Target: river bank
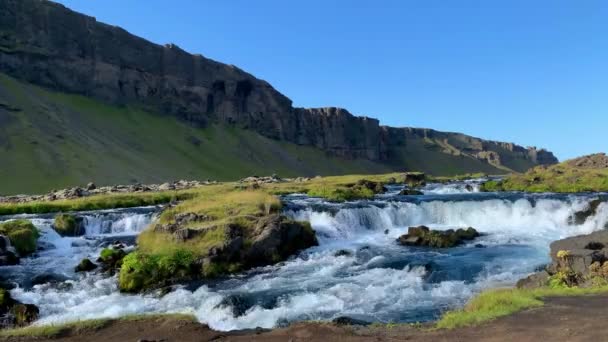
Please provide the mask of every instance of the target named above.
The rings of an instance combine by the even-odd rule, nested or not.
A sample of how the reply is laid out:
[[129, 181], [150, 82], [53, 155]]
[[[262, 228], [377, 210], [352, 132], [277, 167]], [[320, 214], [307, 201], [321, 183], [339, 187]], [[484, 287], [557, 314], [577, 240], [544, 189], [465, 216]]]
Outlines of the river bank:
[[217, 341], [282, 341], [305, 341], [309, 342], [340, 341], [465, 341], [537, 341], [541, 340], [558, 341], [602, 341], [606, 335], [605, 318], [605, 309], [608, 304], [608, 295], [596, 295], [579, 297], [551, 297], [546, 299], [543, 307], [524, 311], [477, 326], [450, 330], [430, 330], [408, 325], [378, 326], [342, 326], [326, 323], [298, 323], [285, 328], [270, 330], [258, 330], [223, 332], [214, 331], [207, 326], [190, 320], [158, 317], [119, 321], [110, 321], [93, 328], [76, 331], [67, 331], [53, 338], [35, 337], [16, 337], [0, 339], [7, 342], [46, 341], [68, 342], [85, 340], [93, 342], [154, 341], [178, 341], [182, 342]]
[[[115, 318], [136, 314], [186, 313], [217, 331], [278, 328], [304, 321], [329, 321], [341, 317], [381, 324], [435, 321], [446, 311], [460, 308], [471, 298], [485, 289], [509, 286], [549, 262], [549, 245], [552, 241], [601, 229], [608, 219], [605, 205], [598, 205], [592, 214], [577, 222], [571, 219], [597, 199], [599, 194], [571, 194], [479, 193], [480, 179], [440, 184], [434, 183], [419, 187], [420, 195], [401, 195], [404, 184], [387, 185], [383, 194], [347, 202], [338, 202], [302, 194], [282, 195], [280, 214], [293, 220], [310, 222], [320, 245], [299, 252], [273, 265], [258, 267], [214, 279], [176, 284], [162, 289], [134, 295], [118, 292], [118, 279], [95, 271], [89, 274], [75, 274], [74, 267], [84, 256], [96, 261], [104, 245], [119, 240], [131, 246], [136, 236], [153, 222], [165, 223], [158, 217], [159, 211], [151, 210], [142, 221], [127, 212], [138, 209], [123, 209], [121, 216], [113, 209], [81, 215], [106, 215], [105, 223], [99, 224], [92, 218], [86, 219], [86, 234], [81, 237], [59, 237], [51, 228], [51, 216], [25, 215], [43, 232], [39, 242], [44, 246], [53, 246], [24, 259], [22, 265], [1, 269], [18, 286], [10, 291], [18, 301], [39, 305], [41, 318], [34, 325], [57, 324], [82, 319]], [[434, 248], [402, 246], [395, 241], [411, 227], [423, 225], [443, 231], [460, 227], [474, 227], [483, 234], [474, 240], [453, 248]], [[62, 276], [49, 282], [28, 285], [24, 279], [50, 273]], [[256, 183], [261, 188], [307, 186], [293, 183]], [[244, 183], [238, 186], [253, 188], [252, 184]]]

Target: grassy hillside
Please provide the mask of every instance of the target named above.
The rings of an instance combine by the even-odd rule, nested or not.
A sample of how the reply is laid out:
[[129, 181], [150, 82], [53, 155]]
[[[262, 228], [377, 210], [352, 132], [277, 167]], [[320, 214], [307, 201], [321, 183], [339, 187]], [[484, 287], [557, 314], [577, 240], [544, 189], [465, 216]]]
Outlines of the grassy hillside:
[[438, 175], [452, 175], [472, 172], [501, 173], [505, 171], [475, 159], [450, 154], [430, 148], [421, 140], [410, 140], [405, 147], [391, 151], [396, 156], [389, 165], [362, 159], [351, 160], [330, 156], [316, 148], [268, 139], [254, 132], [221, 125], [212, 125], [203, 129], [190, 126], [171, 117], [143, 111], [137, 108], [110, 106], [83, 96], [55, 92], [16, 80], [0, 73], [0, 194], [30, 193], [83, 184], [92, 181], [99, 185], [138, 182], [145, 183], [166, 181], [176, 179], [200, 179], [233, 180], [254, 174], [265, 175], [276, 173], [282, 176], [298, 176], [383, 173], [400, 170], [419, 170]]
[[108, 106], [85, 97], [52, 92], [32, 85], [21, 83], [0, 73], [0, 195], [21, 192], [37, 192], [94, 181], [98, 184], [110, 184], [138, 182], [161, 182], [172, 178], [232, 180], [248, 175], [277, 173], [283, 176], [355, 173], [376, 173], [389, 171], [390, 167], [365, 160], [348, 160], [332, 157], [315, 148], [280, 142], [265, 138], [253, 132], [217, 125], [203, 129], [191, 127], [171, 117], [148, 113], [134, 108]]
[[516, 191], [539, 192], [557, 192], [566, 193], [587, 192], [591, 191], [600, 192], [604, 192], [608, 191], [608, 157], [603, 154], [595, 154], [566, 161], [559, 164], [547, 167], [543, 166], [536, 167], [523, 174], [513, 174], [501, 181], [491, 181], [484, 184], [482, 189], [488, 191]]

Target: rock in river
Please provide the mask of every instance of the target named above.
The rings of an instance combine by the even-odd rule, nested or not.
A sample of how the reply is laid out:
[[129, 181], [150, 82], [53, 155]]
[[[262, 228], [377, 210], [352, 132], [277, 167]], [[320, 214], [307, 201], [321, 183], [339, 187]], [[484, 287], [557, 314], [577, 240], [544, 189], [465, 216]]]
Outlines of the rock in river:
[[407, 246], [423, 246], [439, 248], [445, 248], [454, 247], [463, 243], [466, 241], [472, 240], [481, 235], [472, 227], [465, 229], [459, 229], [455, 230], [451, 229], [443, 231], [437, 230], [432, 230], [425, 226], [420, 226], [418, 227], [410, 227], [407, 234], [401, 236], [396, 240], [401, 244]]

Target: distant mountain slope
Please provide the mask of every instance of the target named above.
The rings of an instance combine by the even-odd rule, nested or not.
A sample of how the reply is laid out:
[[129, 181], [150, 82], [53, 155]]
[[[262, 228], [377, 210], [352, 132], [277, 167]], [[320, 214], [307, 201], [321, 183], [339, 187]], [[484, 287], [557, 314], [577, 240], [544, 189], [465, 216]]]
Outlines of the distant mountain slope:
[[[558, 162], [550, 152], [508, 143], [488, 141], [460, 134], [421, 129], [382, 127], [376, 119], [353, 116], [347, 110], [338, 108], [294, 108], [290, 100], [267, 83], [235, 67], [210, 60], [199, 55], [192, 55], [171, 44], [160, 46], [130, 34], [121, 28], [97, 22], [94, 18], [77, 13], [53, 2], [41, 0], [1, 0], [0, 5], [0, 71], [17, 79], [52, 90], [54, 100], [46, 100], [47, 110], [53, 113], [43, 122], [36, 122], [41, 108], [25, 110], [21, 112], [42, 127], [35, 140], [52, 140], [51, 132], [67, 122], [66, 116], [77, 112], [83, 121], [95, 112], [100, 127], [128, 124], [121, 115], [130, 115], [134, 112], [161, 113], [181, 120], [170, 123], [181, 128], [171, 133], [182, 142], [192, 135], [220, 129], [218, 143], [222, 142], [224, 132], [236, 132], [259, 139], [263, 136], [269, 144], [311, 151], [311, 161], [297, 165], [284, 162], [291, 156], [280, 153], [271, 160], [264, 160], [232, 173], [220, 172], [221, 176], [235, 176], [246, 171], [259, 173], [285, 167], [295, 173], [351, 172], [407, 168], [442, 174], [470, 171], [502, 172], [509, 171], [522, 171], [539, 164], [550, 164]], [[47, 159], [50, 164], [69, 159], [83, 151], [71, 151], [71, 156], [55, 146], [48, 151], [25, 148], [12, 158], [29, 163], [37, 158]], [[4, 107], [0, 107], [0, 129], [15, 136], [14, 113], [10, 107], [27, 108], [19, 97], [4, 89]], [[79, 107], [82, 98], [63, 95], [58, 93], [83, 95], [113, 107], [107, 112]], [[136, 127], [111, 127], [117, 134], [148, 130], [148, 121], [135, 121]], [[103, 151], [108, 153], [127, 138], [117, 135], [101, 144], [109, 149]], [[91, 129], [77, 133], [82, 141], [93, 141], [101, 132]], [[193, 149], [186, 160], [200, 160], [208, 157]], [[160, 168], [149, 172], [160, 178], [177, 173], [174, 169], [165, 174]], [[172, 168], [190, 167], [181, 159], [173, 161]], [[222, 157], [243, 162], [240, 154], [227, 155], [223, 152]], [[166, 154], [158, 154], [159, 163], [172, 153], [168, 148]], [[21, 92], [36, 89], [28, 85], [22, 85]], [[84, 169], [77, 172], [87, 176], [93, 169]], [[134, 173], [114, 169], [115, 174]], [[326, 164], [343, 164], [342, 169]], [[19, 162], [10, 168], [18, 172]], [[132, 168], [144, 166], [128, 162]], [[6, 173], [6, 166], [0, 166], [0, 172]], [[98, 158], [111, 157], [99, 153]], [[5, 124], [7, 120], [13, 122], [12, 126]]]

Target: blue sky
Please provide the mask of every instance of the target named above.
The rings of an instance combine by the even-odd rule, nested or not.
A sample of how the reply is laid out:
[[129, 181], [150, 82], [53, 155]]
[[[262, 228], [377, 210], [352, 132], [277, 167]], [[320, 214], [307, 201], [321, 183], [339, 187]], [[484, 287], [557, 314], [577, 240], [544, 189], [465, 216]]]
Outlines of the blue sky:
[[608, 151], [608, 1], [537, 0], [449, 1], [430, 0], [388, 1], [326, 0], [289, 1], [281, 0], [177, 0], [169, 1], [103, 0], [60, 0], [67, 6], [160, 44], [174, 43], [186, 50], [223, 62], [233, 64], [269, 82], [301, 107], [337, 106], [346, 108], [355, 114], [379, 118], [383, 124], [395, 126], [414, 126], [461, 132], [485, 138], [547, 148], [563, 159], [594, 152]]

